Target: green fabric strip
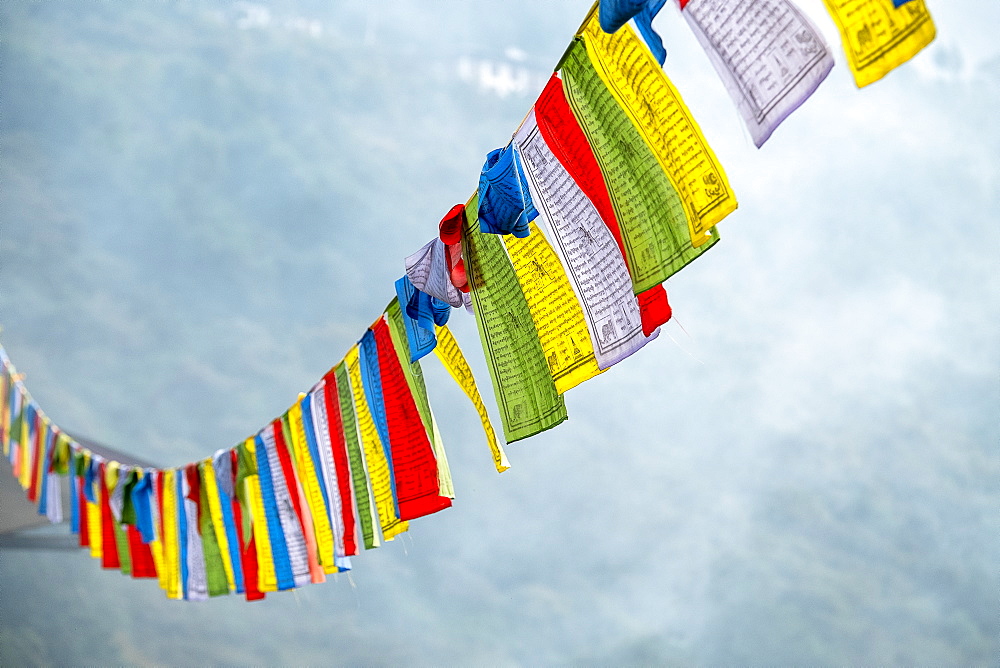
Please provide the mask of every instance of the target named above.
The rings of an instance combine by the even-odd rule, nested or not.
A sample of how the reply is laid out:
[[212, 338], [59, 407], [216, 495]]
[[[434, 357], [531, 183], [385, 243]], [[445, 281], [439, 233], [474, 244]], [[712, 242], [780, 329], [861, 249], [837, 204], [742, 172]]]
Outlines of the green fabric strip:
[[361, 524], [365, 548], [370, 549], [377, 547], [372, 519], [371, 495], [358, 436], [356, 418], [348, 371], [341, 362], [335, 368], [335, 372], [344, 436], [351, 469], [358, 516]]
[[202, 462], [198, 467], [202, 482], [200, 486], [200, 507], [199, 528], [201, 536], [208, 592], [209, 596], [229, 595], [230, 591], [221, 552], [215, 530], [215, 526], [211, 518], [211, 513], [206, 486], [204, 482], [203, 466], [210, 465]]
[[478, 217], [478, 196], [474, 196], [466, 207], [467, 225], [463, 236], [465, 260], [478, 329], [491, 376], [507, 443], [523, 439], [558, 425], [568, 417], [563, 398], [556, 390], [522, 289], [499, 236], [480, 232]]
[[696, 248], [692, 245], [682, 200], [647, 144], [595, 70], [582, 41], [578, 37], [570, 48], [563, 62], [563, 86], [568, 101], [589, 142], [603, 174], [617, 217], [633, 282], [633, 291], [638, 294], [663, 282], [717, 243], [720, 236], [713, 227], [713, 239]]

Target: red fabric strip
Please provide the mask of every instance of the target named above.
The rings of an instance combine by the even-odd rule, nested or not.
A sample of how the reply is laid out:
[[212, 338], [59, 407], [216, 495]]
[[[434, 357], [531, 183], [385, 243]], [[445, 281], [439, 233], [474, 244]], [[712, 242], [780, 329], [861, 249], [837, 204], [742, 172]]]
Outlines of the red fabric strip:
[[121, 567], [113, 524], [115, 521], [110, 508], [108, 488], [106, 482], [106, 465], [101, 463], [99, 469], [99, 498], [101, 522], [102, 544], [102, 567], [106, 569], [120, 569]]
[[197, 514], [197, 530], [199, 535], [201, 535], [201, 522], [202, 518], [201, 495], [200, 491], [201, 483], [199, 469], [197, 464], [191, 463], [184, 470], [189, 489], [186, 499], [191, 500], [196, 504]]
[[157, 578], [157, 573], [150, 545], [142, 542], [141, 536], [137, 528], [131, 525], [125, 525], [127, 536], [132, 568], [132, 578]]
[[78, 500], [79, 539], [79, 547], [89, 547], [89, 531], [87, 505], [87, 500], [83, 490], [85, 482], [84, 476], [77, 476]]
[[656, 328], [669, 321], [672, 316], [672, 309], [668, 301], [667, 294], [661, 283], [637, 296], [641, 314], [643, 333], [647, 336], [651, 335]]
[[30, 462], [31, 482], [29, 487], [27, 497], [33, 504], [38, 502], [39, 488], [39, 469], [41, 465], [42, 454], [41, 451], [41, 417], [36, 412], [34, 420], [34, 436], [32, 445]]
[[382, 317], [371, 328], [376, 342], [386, 416], [391, 446], [392, 463], [396, 486], [397, 497], [401, 519], [410, 520], [430, 514], [451, 506], [451, 499], [440, 495], [439, 490], [437, 461], [394, 347], [387, 322]]
[[461, 232], [465, 224], [465, 204], [455, 204], [442, 219], [439, 224], [439, 235], [442, 242], [447, 245], [459, 244], [461, 240]]
[[[627, 260], [627, 255], [614, 209], [598, 162], [581, 127], [575, 117], [565, 95], [561, 79], [554, 73], [535, 104], [536, 121], [542, 137], [562, 165], [593, 204], [615, 239], [623, 258]], [[666, 294], [662, 285], [649, 289], [650, 295], [640, 294], [638, 298], [644, 334], [648, 335], [669, 319], [669, 306], [666, 310], [667, 320], [663, 319]]]
[[330, 437], [330, 444], [320, 444], [320, 447], [331, 447], [333, 455], [341, 504], [344, 529], [343, 543], [346, 556], [353, 556], [358, 554], [356, 538], [355, 520], [353, 511], [354, 503], [352, 492], [352, 479], [343, 431], [338, 389], [335, 371], [331, 369], [325, 377], [323, 397], [327, 415]]

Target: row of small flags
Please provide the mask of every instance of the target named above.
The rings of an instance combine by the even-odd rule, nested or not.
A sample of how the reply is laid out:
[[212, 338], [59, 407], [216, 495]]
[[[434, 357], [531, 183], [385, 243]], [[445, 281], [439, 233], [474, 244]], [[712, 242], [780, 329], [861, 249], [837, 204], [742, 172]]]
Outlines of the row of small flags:
[[[419, 360], [433, 351], [476, 408], [498, 472], [509, 467], [468, 364], [446, 325], [452, 308], [465, 306], [475, 317], [507, 443], [529, 437], [568, 419], [562, 394], [635, 353], [655, 338], [673, 314], [662, 283], [720, 241], [716, 225], [738, 206], [723, 169], [682, 98], [661, 68], [666, 52], [651, 22], [666, 0], [604, 0], [592, 8], [549, 81], [509, 143], [487, 155], [476, 192], [441, 218], [435, 238], [405, 260], [405, 275], [396, 282], [396, 297], [338, 364], [279, 417], [242, 443], [184, 467], [161, 469], [128, 466], [96, 455], [53, 424], [36, 404], [1, 347], [0, 432], [4, 454], [28, 497], [53, 522], [63, 521], [62, 492], [68, 486], [70, 525], [94, 559], [137, 578], [155, 578], [170, 598], [196, 600], [234, 592], [256, 600], [271, 592], [295, 588], [350, 569], [352, 557], [408, 530], [409, 522], [451, 506], [454, 490], [441, 436], [427, 396]], [[758, 147], [817, 89], [834, 65], [830, 50], [817, 30], [791, 0], [757, 0], [739, 5], [719, 0], [680, 0], [680, 9], [734, 99]], [[839, 28], [857, 86], [868, 85], [913, 56], [934, 38], [934, 26], [922, 0], [823, 0]]]

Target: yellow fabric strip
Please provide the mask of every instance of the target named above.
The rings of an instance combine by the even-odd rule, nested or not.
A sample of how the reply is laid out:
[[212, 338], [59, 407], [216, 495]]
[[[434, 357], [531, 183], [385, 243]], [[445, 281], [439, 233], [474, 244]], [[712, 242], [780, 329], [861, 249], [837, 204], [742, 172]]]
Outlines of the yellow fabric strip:
[[684, 203], [692, 243], [696, 248], [711, 239], [710, 229], [737, 208], [737, 202], [723, 169], [683, 100], [647, 47], [627, 24], [613, 34], [606, 33], [600, 28], [596, 5], [582, 29], [586, 49], [596, 71], [645, 140]]
[[391, 487], [388, 463], [364, 394], [361, 376], [359, 350], [356, 344], [350, 349], [344, 360], [350, 378], [362, 447], [377, 509], [383, 537], [386, 541], [390, 541], [397, 535], [408, 530], [408, 523], [400, 520], [396, 514], [395, 504]]
[[[90, 503], [88, 500], [85, 504], [86, 507], [90, 554], [92, 558], [99, 559], [103, 558], [103, 540], [101, 515], [99, 503]], [[95, 496], [100, 502], [100, 488], [95, 491]]]
[[521, 239], [508, 234], [501, 237], [506, 246], [517, 277], [522, 287], [557, 392], [561, 394], [602, 372], [596, 360], [592, 342], [582, 308], [557, 255], [538, 226], [531, 221], [529, 236]]
[[[301, 405], [298, 401], [289, 409], [288, 416], [297, 477], [303, 489], [305, 499], [308, 504], [318, 549], [319, 563], [327, 574], [338, 572], [335, 562], [335, 541], [329, 513], [325, 502], [317, 473], [321, 462], [314, 462], [308, 448]], [[328, 490], [328, 493], [336, 493], [336, 490]]]
[[497, 472], [503, 472], [511, 467], [502, 445], [498, 442], [488, 414], [477, 387], [472, 371], [457, 342], [447, 326], [437, 326], [436, 333], [438, 342], [434, 352], [449, 373], [470, 400], [479, 415]]
[[443, 441], [433, 411], [429, 408], [432, 426], [432, 433], [431, 442], [438, 465], [438, 474], [439, 494], [451, 499], [455, 499], [455, 492], [446, 454], [443, 445]]
[[897, 67], [910, 59], [936, 38], [936, 28], [923, 0], [912, 0], [897, 8], [891, 0], [823, 0], [838, 28], [849, 65], [858, 87], [863, 87], [880, 79]]
[[[244, 483], [247, 502], [250, 507], [253, 533], [258, 561], [258, 587], [261, 592], [277, 592], [277, 579], [264, 505], [260, 486], [259, 475], [253, 474], [246, 477]], [[245, 447], [248, 453], [254, 456], [256, 462], [255, 439], [251, 437], [245, 441]]]
[[178, 518], [178, 501], [176, 487], [176, 479], [177, 471], [169, 469], [162, 472], [163, 480], [163, 514], [161, 521], [163, 529], [162, 538], [163, 543], [164, 567], [166, 571], [166, 594], [168, 598], [180, 600], [183, 596], [183, 588], [181, 580], [181, 569], [179, 547], [180, 542]]
[[20, 454], [18, 472], [19, 483], [24, 491], [30, 487], [33, 470], [33, 466], [32, 458], [34, 447], [34, 436], [35, 438], [34, 420], [22, 419], [22, 435], [20, 439]]
[[201, 468], [208, 501], [208, 509], [221, 556], [228, 586], [230, 591], [236, 591], [236, 585], [234, 572], [225, 524], [223, 518], [223, 513], [219, 497], [219, 491], [214, 469], [212, 458], [206, 458]]
[[[163, 546], [163, 525], [162, 518], [160, 514], [156, 478], [154, 477], [153, 482], [153, 493], [150, 498], [154, 521], [154, 532], [155, 538], [150, 544], [150, 548], [157, 574], [159, 585], [162, 589], [166, 590], [167, 586], [167, 576]], [[140, 477], [146, 475], [145, 471], [140, 470]], [[162, 471], [158, 475], [163, 476]]]

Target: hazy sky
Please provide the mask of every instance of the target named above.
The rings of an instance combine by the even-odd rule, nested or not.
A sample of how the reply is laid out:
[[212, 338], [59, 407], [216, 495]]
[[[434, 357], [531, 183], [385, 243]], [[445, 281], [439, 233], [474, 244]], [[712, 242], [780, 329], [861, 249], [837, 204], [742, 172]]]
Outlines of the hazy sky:
[[[434, 359], [423, 364], [455, 478], [455, 507], [415, 523], [404, 538], [356, 558], [351, 576], [250, 605], [233, 597], [197, 605], [167, 601], [155, 585], [103, 571], [82, 552], [0, 551], [0, 656], [2, 663], [729, 664], [990, 664], [999, 656], [1000, 518], [1000, 216], [1000, 50], [994, 37], [1000, 6], [985, 0], [929, 0], [939, 38], [913, 61], [867, 89], [856, 90], [821, 0], [799, 0], [835, 51], [836, 67], [817, 93], [757, 151], [706, 57], [671, 4], [656, 21], [668, 50], [666, 67], [726, 169], [741, 206], [720, 225], [721, 243], [666, 284], [676, 318], [653, 345], [567, 394], [568, 423], [508, 448], [513, 469], [496, 475], [474, 411]], [[389, 300], [404, 257], [434, 235], [439, 216], [474, 190], [484, 154], [507, 141], [590, 5], [586, 1], [481, 3], [446, 2], [229, 4], [66, 4], [6, 3], [0, 15], [0, 300], [1, 339], [37, 400], [58, 424], [169, 466], [200, 458], [255, 431], [331, 367]], [[472, 318], [456, 310], [451, 321], [493, 413], [492, 392]]]

